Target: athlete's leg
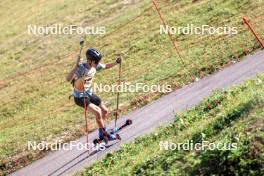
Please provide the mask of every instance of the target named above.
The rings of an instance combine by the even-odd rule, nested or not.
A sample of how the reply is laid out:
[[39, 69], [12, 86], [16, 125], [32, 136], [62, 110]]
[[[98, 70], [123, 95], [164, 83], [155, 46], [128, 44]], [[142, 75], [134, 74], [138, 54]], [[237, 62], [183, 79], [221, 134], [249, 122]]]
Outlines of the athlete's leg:
[[99, 107], [100, 107], [102, 114], [103, 121], [104, 119], [105, 121], [108, 115], [108, 109], [103, 103], [100, 98], [101, 97], [99, 97], [95, 94], [94, 93], [88, 98], [90, 98], [90, 102], [98, 106]]
[[105, 126], [104, 127], [104, 122], [102, 116], [101, 108], [92, 103], [91, 102], [88, 106], [87, 110], [90, 112], [91, 112], [95, 115], [97, 124], [99, 128], [104, 128]]
[[99, 107], [101, 108], [102, 113], [102, 117], [105, 121], [108, 117], [108, 111], [109, 113], [108, 109], [102, 101], [101, 104]]
[[[96, 119], [96, 121], [98, 125], [99, 128], [104, 128], [104, 124], [102, 116], [101, 108], [97, 105], [92, 102], [91, 99], [92, 101], [91, 97], [86, 97], [85, 100], [86, 100], [86, 104], [87, 110], [91, 112], [95, 115]], [[76, 98], [75, 96], [74, 100], [77, 105], [84, 108], [84, 98]], [[100, 103], [99, 101], [98, 103]]]

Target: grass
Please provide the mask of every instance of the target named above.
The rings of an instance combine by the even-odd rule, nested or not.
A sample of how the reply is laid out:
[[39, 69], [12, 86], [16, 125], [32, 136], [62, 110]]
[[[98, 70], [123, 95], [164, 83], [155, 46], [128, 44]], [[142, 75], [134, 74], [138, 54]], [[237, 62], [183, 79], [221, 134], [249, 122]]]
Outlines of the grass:
[[[123, 145], [119, 151], [109, 154], [103, 159], [97, 162], [90, 167], [76, 174], [84, 176], [93, 175], [213, 175], [263, 175], [264, 157], [263, 155], [264, 151], [263, 119], [264, 113], [264, 76], [263, 74], [252, 80], [247, 81], [241, 85], [222, 91], [218, 91], [195, 107], [185, 112], [176, 114], [174, 122], [167, 126], [160, 128], [154, 133], [138, 138], [133, 142]], [[166, 142], [171, 143], [186, 143], [191, 140], [193, 144], [209, 141], [206, 143], [233, 145], [233, 150], [189, 150], [182, 147], [181, 150], [160, 150], [161, 142]]]
[[[70, 0], [66, 2], [60, 0], [48, 1], [9, 1], [5, 0], [0, 2], [0, 58], [0, 143], [0, 172], [9, 172], [29, 163], [43, 155], [44, 154], [26, 150], [27, 140], [39, 142], [43, 140], [50, 142], [58, 138], [64, 141], [75, 139], [82, 135], [83, 123], [82, 110], [75, 106], [73, 102], [67, 99], [71, 91], [71, 86], [65, 82], [65, 76], [71, 67], [75, 56], [78, 51], [78, 42], [80, 35], [56, 35], [36, 36], [27, 34], [27, 25], [32, 24], [42, 26], [54, 24], [100, 26], [105, 26], [107, 33], [101, 36], [97, 35], [85, 36], [86, 47], [94, 47], [100, 49], [105, 55], [102, 61], [107, 62], [113, 61], [115, 56], [120, 53], [124, 60], [122, 76], [124, 81], [132, 83], [142, 82], [147, 85], [158, 84], [168, 84], [176, 89], [198, 78], [203, 77], [220, 69], [234, 61], [240, 60], [243, 56], [255, 51], [259, 46], [253, 36], [242, 23], [242, 16], [249, 16], [252, 24], [256, 25], [258, 33], [263, 36], [263, 25], [261, 21], [264, 16], [262, 8], [264, 4], [260, 1], [240, 0], [215, 0], [211, 1], [203, 0], [194, 2], [190, 0], [174, 1], [157, 1], [164, 17], [170, 26], [185, 26], [190, 23], [197, 25], [208, 24], [214, 26], [238, 26], [239, 35], [223, 36], [173, 35], [184, 61], [184, 65], [180, 64], [179, 59], [167, 36], [159, 34], [160, 21], [150, 1], [145, 0], [125, 5], [122, 1], [109, 0], [105, 1], [81, 1]], [[160, 97], [163, 93], [139, 93], [122, 93], [120, 101], [123, 115]], [[117, 67], [97, 74], [95, 81], [104, 84], [116, 83], [118, 75]], [[114, 110], [116, 94], [112, 93], [98, 93], [110, 108], [110, 112]], [[96, 129], [94, 118], [89, 115], [89, 130]]]

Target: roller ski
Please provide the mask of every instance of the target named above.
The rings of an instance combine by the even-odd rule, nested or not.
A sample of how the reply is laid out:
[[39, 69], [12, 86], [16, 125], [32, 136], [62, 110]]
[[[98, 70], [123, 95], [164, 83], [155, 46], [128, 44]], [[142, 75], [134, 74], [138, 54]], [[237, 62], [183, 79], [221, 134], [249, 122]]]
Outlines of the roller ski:
[[99, 129], [99, 138], [95, 139], [94, 138], [93, 144], [96, 145], [97, 145], [103, 142], [106, 144], [108, 144], [109, 141], [120, 140], [121, 140], [121, 138], [119, 134], [117, 133], [119, 132], [124, 128], [132, 124], [132, 120], [128, 119], [129, 120], [126, 120], [125, 124], [124, 124], [121, 126], [113, 129], [107, 130], [103, 131], [105, 130]]

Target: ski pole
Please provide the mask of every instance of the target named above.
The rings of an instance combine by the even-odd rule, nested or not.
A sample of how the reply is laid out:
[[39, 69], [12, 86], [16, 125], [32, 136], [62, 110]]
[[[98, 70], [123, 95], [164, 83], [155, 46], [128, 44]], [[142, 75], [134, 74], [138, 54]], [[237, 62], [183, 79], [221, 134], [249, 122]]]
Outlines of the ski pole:
[[85, 124], [86, 128], [86, 144], [88, 144], [88, 126], [87, 113], [86, 114], [87, 110], [86, 101], [86, 97], [84, 97], [84, 114], [85, 122], [86, 126]]
[[[116, 108], [115, 121], [115, 127], [116, 129], [117, 118], [118, 118], [119, 104], [119, 95], [120, 93], [117, 89], [117, 104]], [[121, 83], [121, 66], [122, 60], [119, 64], [119, 78], [118, 85], [122, 84]]]
[[[84, 114], [85, 122], [86, 138], [86, 145], [88, 145], [88, 127], [87, 112], [86, 99], [85, 95], [83, 98], [84, 108]], [[84, 40], [81, 36], [80, 43], [80, 45], [79, 58], [81, 55], [84, 43]], [[84, 82], [82, 82], [83, 86], [83, 95], [85, 94], [84, 90], [85, 92], [84, 86]]]

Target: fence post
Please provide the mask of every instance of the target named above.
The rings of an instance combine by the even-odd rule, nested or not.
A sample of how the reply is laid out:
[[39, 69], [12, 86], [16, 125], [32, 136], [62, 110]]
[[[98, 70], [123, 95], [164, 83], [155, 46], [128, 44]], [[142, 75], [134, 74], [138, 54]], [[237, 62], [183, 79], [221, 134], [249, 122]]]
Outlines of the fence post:
[[[175, 43], [170, 32], [171, 31], [168, 31], [168, 35], [177, 53], [179, 57], [182, 64], [184, 64], [184, 62], [180, 53], [180, 52]], [[166, 27], [166, 24], [161, 14], [157, 4], [155, 0], [152, 0], [152, 2], [160, 18], [162, 22], [164, 27]]]
[[245, 16], [243, 19], [244, 23], [245, 23], [256, 38], [261, 45], [264, 50], [264, 43], [255, 31], [250, 24], [247, 18]]

